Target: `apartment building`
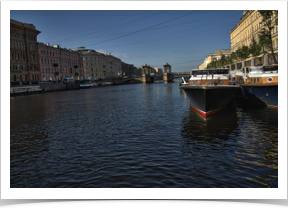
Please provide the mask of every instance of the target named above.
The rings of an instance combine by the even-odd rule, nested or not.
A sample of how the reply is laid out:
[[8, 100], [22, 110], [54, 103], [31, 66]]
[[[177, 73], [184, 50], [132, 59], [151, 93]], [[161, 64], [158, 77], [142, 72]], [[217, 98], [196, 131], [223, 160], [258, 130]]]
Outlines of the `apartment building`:
[[37, 84], [41, 77], [39, 63], [38, 54], [37, 35], [41, 33], [40, 31], [36, 30], [36, 28], [33, 24], [29, 24], [10, 19], [10, 84], [12, 85], [33, 84]]
[[213, 62], [211, 61], [217, 61], [215, 60], [221, 59], [222, 55], [229, 56], [231, 55], [231, 49], [221, 49], [213, 53], [211, 53], [205, 58], [203, 63], [199, 66], [199, 69], [205, 69], [209, 63]]
[[101, 79], [107, 78], [118, 77], [122, 76], [122, 72], [121, 61], [120, 59], [113, 56], [109, 53], [110, 54], [104, 54], [91, 49], [87, 49], [84, 47], [77, 47], [79, 48], [73, 51], [75, 51], [83, 54], [84, 73], [86, 78], [90, 77], [91, 78], [97, 78], [95, 79], [103, 78]]
[[[239, 23], [230, 31], [231, 47], [231, 52], [235, 52], [237, 49], [242, 47], [243, 45], [248, 46], [252, 43], [253, 37], [257, 42], [261, 29], [263, 28], [262, 17], [258, 10], [249, 10], [243, 12], [243, 16], [240, 19]], [[272, 31], [272, 42], [273, 48], [275, 51], [275, 53], [278, 53], [278, 26], [276, 26]], [[275, 21], [276, 17], [277, 16], [273, 15], [272, 21]]]
[[70, 49], [62, 48], [58, 45], [54, 45], [50, 46], [50, 44], [38, 43], [39, 63], [40, 63], [41, 79], [43, 81], [54, 81], [63, 80], [68, 77], [77, 80], [82, 79], [86, 76], [84, 76], [83, 54], [78, 52], [73, 51]]

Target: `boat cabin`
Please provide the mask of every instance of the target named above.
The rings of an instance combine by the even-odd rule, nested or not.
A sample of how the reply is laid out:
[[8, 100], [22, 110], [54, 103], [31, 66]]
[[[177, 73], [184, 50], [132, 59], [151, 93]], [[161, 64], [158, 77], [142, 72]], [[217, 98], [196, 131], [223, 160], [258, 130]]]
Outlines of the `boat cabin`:
[[229, 69], [223, 68], [221, 69], [216, 69], [198, 70], [192, 70], [192, 75], [189, 80], [189, 86], [198, 85], [215, 85], [213, 86], [220, 85], [228, 85], [229, 83]]
[[256, 84], [254, 85], [263, 84], [278, 84], [278, 65], [275, 65], [271, 66], [262, 66], [246, 67], [242, 69], [242, 73], [243, 83], [248, 84]]

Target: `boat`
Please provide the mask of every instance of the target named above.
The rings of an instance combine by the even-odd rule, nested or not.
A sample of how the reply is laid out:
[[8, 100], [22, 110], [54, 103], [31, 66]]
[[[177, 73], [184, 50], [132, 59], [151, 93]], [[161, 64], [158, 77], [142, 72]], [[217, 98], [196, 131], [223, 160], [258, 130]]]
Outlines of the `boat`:
[[183, 79], [182, 80], [180, 84], [178, 85], [182, 86], [189, 85], [189, 80], [191, 76], [185, 76], [181, 78]]
[[233, 96], [238, 90], [240, 86], [234, 85], [229, 85], [229, 69], [222, 69], [218, 69], [196, 70], [192, 70], [192, 75], [189, 80], [188, 84], [182, 85], [179, 88], [184, 90], [188, 97], [190, 101], [192, 108], [201, 115], [205, 118], [214, 114], [221, 110], [225, 106], [232, 100]]
[[45, 90], [39, 86], [22, 86], [20, 87], [10, 87], [10, 97], [22, 96], [25, 95], [38, 94], [43, 92]]
[[90, 84], [80, 84], [80, 89], [86, 89], [91, 87]]
[[273, 65], [271, 66], [256, 66], [246, 67], [242, 69], [242, 81], [239, 77], [240, 83], [236, 78], [236, 83], [241, 86], [241, 93], [240, 97], [257, 104], [267, 105], [269, 107], [278, 108], [278, 65]]
[[93, 88], [97, 87], [97, 83], [91, 83], [89, 84], [91, 88]]

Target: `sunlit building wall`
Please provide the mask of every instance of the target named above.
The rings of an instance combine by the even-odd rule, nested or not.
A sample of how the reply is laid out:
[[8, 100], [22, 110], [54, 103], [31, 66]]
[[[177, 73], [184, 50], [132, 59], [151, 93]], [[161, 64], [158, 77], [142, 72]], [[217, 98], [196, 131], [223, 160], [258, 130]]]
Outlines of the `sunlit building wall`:
[[219, 59], [221, 59], [222, 55], [225, 55], [226, 57], [231, 55], [231, 50], [229, 49], [223, 49], [219, 50], [215, 52], [210, 54], [205, 58], [203, 63], [199, 66], [199, 69], [206, 69], [207, 65], [213, 61], [215, 61]]
[[100, 78], [104, 79], [105, 78], [109, 78], [122, 76], [122, 72], [121, 61], [120, 59], [115, 57], [110, 54], [104, 54], [91, 49], [87, 49], [84, 47], [78, 47], [78, 49], [74, 50], [79, 52], [83, 54], [83, 60], [85, 77], [87, 78], [89, 77], [93, 79], [94, 78], [98, 79]]
[[[258, 10], [249, 10], [243, 12], [243, 16], [240, 19], [239, 23], [230, 31], [231, 47], [231, 52], [235, 52], [237, 49], [242, 47], [243, 45], [248, 46], [252, 43], [253, 37], [258, 43], [258, 36], [263, 26], [262, 19], [262, 17]], [[278, 26], [276, 26], [272, 31], [272, 42], [273, 48], [277, 54], [278, 50]], [[272, 20], [274, 22], [276, 18], [274, 14]]]

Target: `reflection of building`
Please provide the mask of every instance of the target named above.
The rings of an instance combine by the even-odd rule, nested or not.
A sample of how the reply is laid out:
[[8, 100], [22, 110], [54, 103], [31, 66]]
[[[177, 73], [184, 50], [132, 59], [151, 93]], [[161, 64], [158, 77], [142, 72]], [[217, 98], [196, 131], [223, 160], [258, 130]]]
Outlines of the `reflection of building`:
[[97, 78], [107, 78], [123, 76], [122, 75], [121, 61], [120, 59], [113, 56], [109, 53], [110, 54], [104, 54], [91, 49], [87, 49], [84, 47], [77, 47], [79, 48], [73, 51], [77, 51], [83, 54], [84, 69], [85, 77]]
[[221, 59], [222, 55], [228, 56], [231, 55], [231, 50], [229, 49], [223, 49], [219, 50], [213, 53], [211, 53], [205, 58], [203, 63], [199, 66], [199, 69], [205, 69], [209, 63], [213, 62], [211, 61], [217, 61], [215, 60]]
[[[231, 45], [231, 52], [233, 52], [240, 48], [244, 45], [249, 46], [252, 42], [253, 38], [253, 36], [256, 41], [258, 40], [258, 36], [263, 26], [261, 23], [262, 19], [262, 17], [258, 10], [249, 10], [243, 12], [243, 16], [240, 18], [240, 22], [230, 31]], [[273, 48], [277, 54], [278, 50], [278, 26], [274, 26], [276, 27], [272, 30], [272, 42]], [[274, 14], [272, 21], [274, 22], [276, 18]]]
[[10, 80], [11, 84], [18, 84], [22, 85], [25, 81], [29, 84], [32, 81], [40, 81], [40, 73], [38, 59], [37, 39], [37, 35], [40, 33], [33, 24], [29, 24], [20, 22], [10, 19]]
[[83, 55], [80, 53], [72, 51], [71, 49], [61, 48], [57, 45], [50, 46], [48, 42], [47, 44], [42, 43], [38, 43], [39, 59], [40, 67], [42, 79], [40, 79], [44, 81], [51, 80], [62, 80], [67, 77], [73, 78], [78, 80], [84, 78]]

